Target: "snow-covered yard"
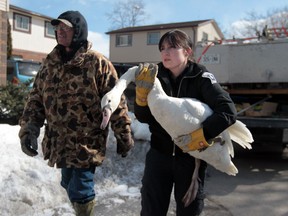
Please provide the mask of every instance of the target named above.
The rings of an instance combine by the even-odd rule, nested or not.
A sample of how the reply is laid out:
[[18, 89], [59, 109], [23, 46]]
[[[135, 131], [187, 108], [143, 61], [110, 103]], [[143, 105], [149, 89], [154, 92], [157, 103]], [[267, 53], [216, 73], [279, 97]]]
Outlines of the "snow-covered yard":
[[[20, 142], [18, 136], [19, 126], [13, 126], [6, 124], [0, 124], [0, 136], [2, 140], [0, 147], [0, 168], [1, 172], [0, 177], [0, 202], [1, 216], [21, 215], [22, 216], [54, 216], [59, 215], [63, 216], [74, 215], [73, 210], [67, 198], [66, 193], [60, 185], [60, 170], [58, 169], [49, 167], [43, 157], [41, 150], [39, 148], [39, 155], [33, 158], [26, 155], [21, 151]], [[140, 201], [140, 194], [141, 180], [144, 167], [145, 154], [149, 147], [149, 142], [150, 134], [147, 125], [140, 123], [133, 118], [134, 114], [130, 113], [133, 119], [132, 128], [134, 133], [135, 147], [125, 159], [116, 154], [116, 143], [112, 131], [110, 133], [106, 159], [101, 167], [97, 168], [95, 174], [95, 188], [97, 195], [97, 207], [101, 213], [101, 208], [105, 208], [120, 205], [128, 200], [132, 203]], [[43, 134], [42, 130], [38, 142], [41, 149], [41, 141]]]

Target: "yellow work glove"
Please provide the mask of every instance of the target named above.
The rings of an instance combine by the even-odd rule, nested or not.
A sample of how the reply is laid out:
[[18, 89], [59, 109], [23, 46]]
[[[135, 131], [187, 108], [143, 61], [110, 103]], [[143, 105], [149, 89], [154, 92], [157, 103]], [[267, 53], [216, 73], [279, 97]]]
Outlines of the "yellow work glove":
[[193, 132], [192, 133], [180, 136], [175, 139], [174, 140], [175, 144], [185, 152], [200, 150], [208, 147], [212, 145], [213, 145], [214, 141], [211, 142], [213, 143], [208, 143], [205, 138], [203, 132], [203, 128], [200, 128]]
[[140, 106], [147, 106], [148, 102], [147, 103], [147, 98], [148, 94], [152, 88], [158, 71], [158, 66], [155, 64], [146, 63], [142, 64], [140, 62], [138, 69], [135, 74], [136, 94], [136, 103]]

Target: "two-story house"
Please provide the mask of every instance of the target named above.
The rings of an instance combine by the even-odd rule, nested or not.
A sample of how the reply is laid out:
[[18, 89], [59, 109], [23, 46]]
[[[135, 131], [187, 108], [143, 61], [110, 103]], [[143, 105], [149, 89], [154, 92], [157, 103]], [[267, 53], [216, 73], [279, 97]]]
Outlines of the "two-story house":
[[53, 18], [48, 16], [27, 10], [13, 5], [9, 5], [9, 0], [0, 0], [0, 30], [1, 36], [0, 73], [0, 85], [6, 85], [7, 69], [6, 71], [7, 66], [6, 62], [7, 56], [7, 31], [9, 23], [11, 27], [12, 49], [12, 57], [16, 57], [25, 60], [30, 60], [34, 61], [41, 62], [46, 56], [53, 48], [56, 44], [54, 30], [50, 22]]
[[9, 20], [11, 27], [11, 33], [13, 41], [13, 47], [12, 54], [14, 57], [18, 57], [29, 60], [40, 61], [51, 51], [56, 44], [55, 36], [53, 26], [49, 23], [53, 18], [34, 12], [12, 5], [9, 5]]
[[224, 36], [217, 24], [213, 19], [204, 20], [187, 22], [154, 25], [131, 27], [124, 28], [107, 32], [106, 34], [110, 35], [110, 55], [109, 57], [112, 62], [123, 63], [137, 64], [140, 62], [147, 62], [156, 63], [160, 61], [160, 54], [158, 48], [158, 43], [162, 35], [168, 31], [174, 29], [180, 29], [186, 32], [192, 39], [195, 50], [197, 42], [203, 42], [208, 41], [219, 40], [224, 38]]
[[[126, 63], [137, 64], [140, 62], [160, 62], [160, 55], [158, 49], [158, 43], [161, 36], [166, 32], [172, 29], [181, 29], [191, 36], [195, 47], [198, 42], [205, 41], [223, 39], [224, 37], [216, 22], [212, 19], [207, 20], [153, 25], [123, 28], [105, 33], [110, 35], [110, 43], [109, 47], [110, 51], [110, 60], [115, 63]], [[0, 85], [6, 83], [6, 55], [4, 56], [6, 52], [7, 36], [7, 17], [11, 26], [12, 46], [12, 56], [28, 60], [41, 61], [52, 50], [56, 43], [53, 27], [51, 26], [50, 21], [54, 18], [11, 5], [8, 0], [0, 0], [0, 18], [3, 20], [0, 22], [1, 38], [1, 49], [0, 62], [4, 62], [0, 66]]]

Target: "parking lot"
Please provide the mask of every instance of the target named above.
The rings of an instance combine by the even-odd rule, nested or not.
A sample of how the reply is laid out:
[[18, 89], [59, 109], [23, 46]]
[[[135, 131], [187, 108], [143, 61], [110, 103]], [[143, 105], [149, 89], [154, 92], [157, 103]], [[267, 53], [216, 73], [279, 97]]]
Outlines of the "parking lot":
[[207, 207], [203, 215], [208, 216], [228, 215], [232, 216], [288, 216], [288, 207], [287, 203], [288, 197], [288, 150], [286, 147], [282, 152], [279, 146], [274, 145], [264, 145], [260, 146], [255, 146], [255, 150], [250, 152], [237, 150], [235, 159], [233, 161], [239, 170], [239, 174], [235, 177], [228, 176], [225, 174], [219, 172], [210, 167], [208, 171], [206, 191], [207, 191]]
[[[205, 199], [205, 207], [201, 216], [288, 216], [288, 148], [282, 149], [281, 145], [256, 145], [252, 151], [236, 149], [236, 155], [233, 160], [239, 171], [238, 175], [232, 176], [222, 173], [209, 166], [207, 172], [206, 189], [207, 199]], [[115, 200], [115, 194], [111, 195], [102, 200], [99, 200], [96, 210], [98, 216], [114, 215], [123, 216], [135, 216], [140, 215], [140, 197], [130, 198], [117, 197], [117, 199], [121, 198], [122, 202], [116, 203], [108, 200]], [[173, 199], [167, 216], [175, 216], [175, 203]]]

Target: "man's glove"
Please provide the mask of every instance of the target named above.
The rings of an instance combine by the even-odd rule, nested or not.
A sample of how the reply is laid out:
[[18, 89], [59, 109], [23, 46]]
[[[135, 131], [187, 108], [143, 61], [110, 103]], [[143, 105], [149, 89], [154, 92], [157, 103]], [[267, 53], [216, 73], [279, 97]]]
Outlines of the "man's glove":
[[126, 134], [121, 134], [121, 138], [119, 140], [117, 137], [117, 154], [119, 154], [123, 157], [125, 157], [127, 156], [129, 151], [131, 150], [134, 145], [134, 141], [132, 137], [131, 133], [124, 133]]
[[135, 74], [136, 94], [136, 103], [140, 106], [147, 106], [147, 96], [151, 89], [152, 89], [155, 79], [157, 75], [158, 70], [158, 66], [156, 64], [144, 63], [144, 66], [143, 64], [139, 64], [139, 66], [138, 70]]
[[38, 154], [37, 150], [38, 148], [37, 137], [33, 136], [35, 135], [26, 134], [20, 139], [21, 143], [21, 148], [23, 152], [29, 156], [36, 156]]
[[21, 127], [21, 128], [19, 132], [19, 135], [21, 146], [22, 151], [29, 156], [35, 156], [39, 153], [37, 151], [38, 147], [37, 138], [39, 136], [40, 132], [40, 128], [30, 123], [28, 123]]
[[212, 145], [213, 145], [214, 141], [213, 141], [210, 143], [207, 142], [204, 136], [203, 132], [203, 128], [200, 128], [193, 132], [192, 133], [180, 136], [175, 139], [174, 140], [175, 144], [185, 152], [200, 150], [208, 147]]

